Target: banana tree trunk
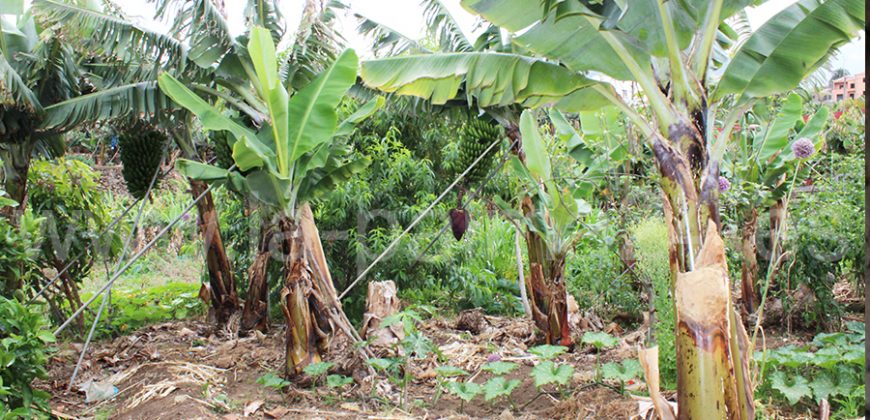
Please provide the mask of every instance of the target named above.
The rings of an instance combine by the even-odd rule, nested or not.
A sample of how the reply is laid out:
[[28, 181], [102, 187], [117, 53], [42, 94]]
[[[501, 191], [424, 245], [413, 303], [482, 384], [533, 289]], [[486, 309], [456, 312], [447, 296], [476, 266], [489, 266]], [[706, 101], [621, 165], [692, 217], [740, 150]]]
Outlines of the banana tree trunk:
[[4, 187], [8, 197], [19, 204], [15, 207], [5, 207], [2, 211], [2, 216], [6, 217], [9, 222], [16, 226], [18, 226], [27, 204], [27, 180], [33, 148], [32, 141], [22, 141], [24, 142], [8, 144], [6, 149], [1, 154], [5, 179]]
[[785, 240], [785, 230], [782, 222], [786, 219], [786, 214], [787, 210], [784, 203], [783, 199], [778, 199], [769, 209], [769, 213], [770, 229], [769, 233], [770, 253], [770, 262], [773, 266], [772, 269], [774, 273], [779, 269], [777, 260], [782, 253], [782, 245]]
[[[18, 143], [8, 144], [6, 150], [0, 152], [3, 164], [3, 172], [5, 179], [4, 187], [8, 197], [18, 203], [16, 207], [8, 206], [0, 210], [0, 217], [5, 217], [12, 226], [18, 227], [27, 203], [27, 180], [33, 146], [29, 140]], [[22, 276], [17, 275], [11, 273], [1, 273], [0, 281], [4, 282], [4, 290], [10, 297], [14, 291], [21, 290], [23, 285]]]
[[[269, 291], [268, 282], [269, 269], [271, 258], [271, 253], [269, 249], [269, 244], [274, 235], [271, 235], [266, 227], [261, 232], [261, 239], [257, 254], [253, 262], [248, 271], [249, 277], [247, 296], [245, 300], [241, 324], [241, 331], [258, 330], [264, 332], [268, 329], [268, 295]], [[282, 242], [281, 247], [285, 245]]]
[[671, 127], [669, 139], [659, 138], [654, 141], [653, 150], [657, 165], [662, 175], [661, 186], [665, 195], [663, 206], [669, 234], [669, 256], [676, 312], [677, 387], [678, 415], [680, 419], [710, 418], [715, 419], [754, 419], [753, 394], [748, 372], [748, 337], [732, 306], [724, 244], [719, 234], [718, 223], [718, 167], [716, 161], [709, 161], [704, 140], [687, 127]]
[[[219, 222], [212, 195], [209, 191], [197, 204], [198, 216], [197, 223], [204, 242], [206, 265], [209, 276], [210, 293], [212, 309], [217, 323], [222, 326], [229, 320], [230, 316], [239, 310], [239, 304], [234, 277], [221, 236]], [[202, 181], [190, 180], [192, 195], [196, 198], [206, 191], [207, 185]]]
[[[544, 332], [547, 344], [571, 346], [572, 342], [568, 320], [567, 299], [567, 292], [564, 280], [565, 259], [551, 254], [543, 240], [537, 233], [527, 230], [526, 237], [529, 259], [529, 275], [526, 279], [526, 285], [529, 292], [529, 302], [532, 314], [532, 318], [539, 329]], [[527, 197], [522, 201], [522, 210], [527, 215], [534, 213], [532, 200]]]
[[753, 208], [744, 212], [743, 222], [741, 226], [741, 235], [743, 260], [741, 276], [741, 295], [744, 312], [745, 316], [754, 313], [758, 302], [758, 298], [755, 289], [755, 283], [758, 274], [758, 270], [756, 238], [758, 219], [757, 209]]
[[281, 230], [289, 240], [289, 253], [285, 261], [285, 280], [281, 295], [282, 308], [287, 324], [285, 348], [286, 352], [285, 372], [289, 376], [299, 375], [307, 364], [319, 362], [329, 348], [332, 336], [339, 331], [353, 337], [353, 328], [342, 309], [334, 287], [310, 207], [306, 204], [299, 209], [297, 220], [285, 219], [280, 222]]

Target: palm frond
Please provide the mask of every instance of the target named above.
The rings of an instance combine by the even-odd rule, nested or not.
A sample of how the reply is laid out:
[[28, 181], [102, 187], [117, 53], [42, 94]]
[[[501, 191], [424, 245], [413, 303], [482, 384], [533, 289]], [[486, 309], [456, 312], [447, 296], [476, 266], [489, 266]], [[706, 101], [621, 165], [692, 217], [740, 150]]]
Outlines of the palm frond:
[[110, 15], [52, 0], [34, 0], [33, 11], [39, 19], [57, 27], [59, 31], [64, 33], [75, 32], [76, 38], [84, 41], [84, 46], [92, 53], [112, 56], [124, 61], [133, 61], [143, 57], [149, 57], [155, 62], [161, 63], [164, 68], [184, 69], [188, 53], [187, 49], [177, 40], [168, 35], [146, 29], [119, 17]]
[[30, 89], [21, 76], [12, 66], [7, 60], [5, 55], [0, 52], [0, 104], [5, 105], [11, 105], [20, 104], [31, 110], [40, 112], [42, 107], [35, 93]]
[[428, 34], [436, 41], [440, 50], [444, 52], [468, 52], [473, 50], [472, 44], [462, 31], [454, 17], [440, 0], [421, 0], [424, 7], [424, 15]]
[[123, 85], [77, 97], [49, 106], [45, 108], [46, 116], [43, 123], [43, 128], [54, 130], [64, 130], [89, 121], [106, 120], [136, 116], [152, 116], [171, 107], [171, 102], [159, 89], [155, 81], [145, 81]]
[[269, 30], [274, 40], [278, 41], [282, 39], [285, 33], [286, 29], [282, 14], [279, 9], [277, 0], [248, 0], [245, 10], [245, 15], [248, 29], [254, 26], [260, 26]]
[[407, 52], [414, 53], [431, 53], [431, 51], [421, 45], [416, 41], [387, 26], [360, 14], [356, 13], [354, 15], [359, 22], [357, 29], [359, 33], [372, 38], [372, 50], [376, 57], [400, 55]]
[[189, 47], [188, 58], [202, 68], [210, 68], [219, 64], [227, 54], [236, 49], [238, 45], [229, 30], [229, 26], [225, 18], [212, 0], [154, 0], [157, 5], [156, 17], [172, 19], [171, 31], [176, 37], [186, 42]]
[[318, 1], [308, 0], [296, 36], [295, 41], [282, 65], [280, 70], [282, 79], [294, 89], [298, 89], [308, 84], [331, 63], [335, 60], [339, 53], [344, 47], [346, 40], [332, 29], [335, 18], [335, 9], [346, 7], [341, 2], [330, 2], [322, 7], [318, 7]]

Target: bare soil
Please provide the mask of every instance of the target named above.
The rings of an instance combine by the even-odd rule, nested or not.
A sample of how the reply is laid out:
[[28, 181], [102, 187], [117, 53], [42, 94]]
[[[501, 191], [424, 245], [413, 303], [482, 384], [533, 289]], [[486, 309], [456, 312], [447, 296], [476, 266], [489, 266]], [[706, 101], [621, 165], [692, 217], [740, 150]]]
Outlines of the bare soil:
[[[421, 325], [420, 330], [436, 344], [445, 363], [471, 371], [475, 382], [484, 383], [489, 375], [478, 368], [495, 355], [506, 361], [514, 361], [522, 366], [509, 376], [523, 381], [512, 397], [514, 406], [502, 399], [487, 403], [480, 396], [467, 405], [448, 393], [436, 398], [437, 387], [434, 369], [438, 364], [435, 354], [412, 362], [409, 370], [415, 378], [407, 388], [403, 407], [400, 403], [402, 390], [382, 377], [367, 377], [363, 370], [345, 373], [357, 380], [339, 391], [297, 383], [279, 391], [258, 384], [256, 379], [267, 373], [281, 374], [283, 359], [283, 328], [276, 325], [268, 335], [259, 334], [234, 340], [222, 338], [212, 326], [200, 321], [174, 322], [151, 326], [117, 339], [92, 344], [72, 392], [66, 388], [81, 346], [75, 343], [65, 343], [49, 362], [50, 379], [37, 385], [52, 394], [52, 410], [60, 418], [183, 419], [231, 419], [249, 416], [255, 418], [497, 418], [501, 419], [578, 418], [626, 419], [638, 416], [638, 402], [632, 397], [620, 394], [614, 387], [594, 383], [595, 355], [590, 350], [579, 347], [557, 360], [574, 366], [575, 372], [568, 395], [559, 395], [556, 391], [539, 394], [528, 374], [535, 363], [526, 350], [533, 344], [533, 327], [529, 321], [485, 316], [484, 325], [478, 334], [457, 330], [455, 320], [431, 319]], [[89, 381], [114, 384], [119, 391], [115, 398], [87, 403], [85, 389]], [[619, 360], [636, 355], [631, 340], [640, 334], [627, 334], [619, 347], [601, 355], [602, 362]], [[642, 385], [633, 383], [635, 391]]]

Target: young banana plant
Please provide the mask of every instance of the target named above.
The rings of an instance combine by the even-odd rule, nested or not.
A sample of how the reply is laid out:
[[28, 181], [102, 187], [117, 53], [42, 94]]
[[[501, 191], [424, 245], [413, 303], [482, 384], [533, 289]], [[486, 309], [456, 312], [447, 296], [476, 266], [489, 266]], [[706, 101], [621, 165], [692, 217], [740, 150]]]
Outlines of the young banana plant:
[[253, 83], [259, 99], [268, 111], [268, 120], [258, 132], [242, 125], [225, 116], [169, 74], [163, 73], [158, 80], [161, 90], [174, 101], [196, 115], [205, 130], [228, 131], [232, 136], [227, 136], [237, 170], [229, 170], [189, 160], [178, 160], [178, 169], [188, 177], [212, 183], [222, 183], [258, 202], [279, 220], [282, 236], [284, 287], [281, 294], [284, 314], [288, 325], [286, 347], [288, 374], [299, 374], [307, 364], [319, 362], [321, 355], [328, 347], [328, 337], [338, 330], [346, 333], [352, 329], [342, 310], [332, 283], [308, 203], [337, 184], [350, 178], [368, 165], [367, 158], [351, 159], [349, 148], [337, 139], [351, 133], [355, 125], [376, 111], [384, 103], [380, 96], [363, 106], [339, 124], [336, 108], [356, 79], [358, 60], [353, 50], [345, 50], [331, 65], [309, 84], [291, 95], [279, 74], [275, 46], [269, 30], [257, 26], [252, 31], [247, 48], [256, 73]]

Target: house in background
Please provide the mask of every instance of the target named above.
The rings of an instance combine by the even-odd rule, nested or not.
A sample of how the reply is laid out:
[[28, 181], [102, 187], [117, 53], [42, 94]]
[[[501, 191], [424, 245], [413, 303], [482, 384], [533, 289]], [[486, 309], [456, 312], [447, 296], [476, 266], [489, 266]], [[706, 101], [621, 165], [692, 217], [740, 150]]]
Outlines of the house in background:
[[834, 101], [841, 101], [845, 99], [850, 99], [859, 98], [865, 94], [865, 73], [862, 72], [857, 74], [842, 77], [833, 81], [831, 87], [829, 100]]

